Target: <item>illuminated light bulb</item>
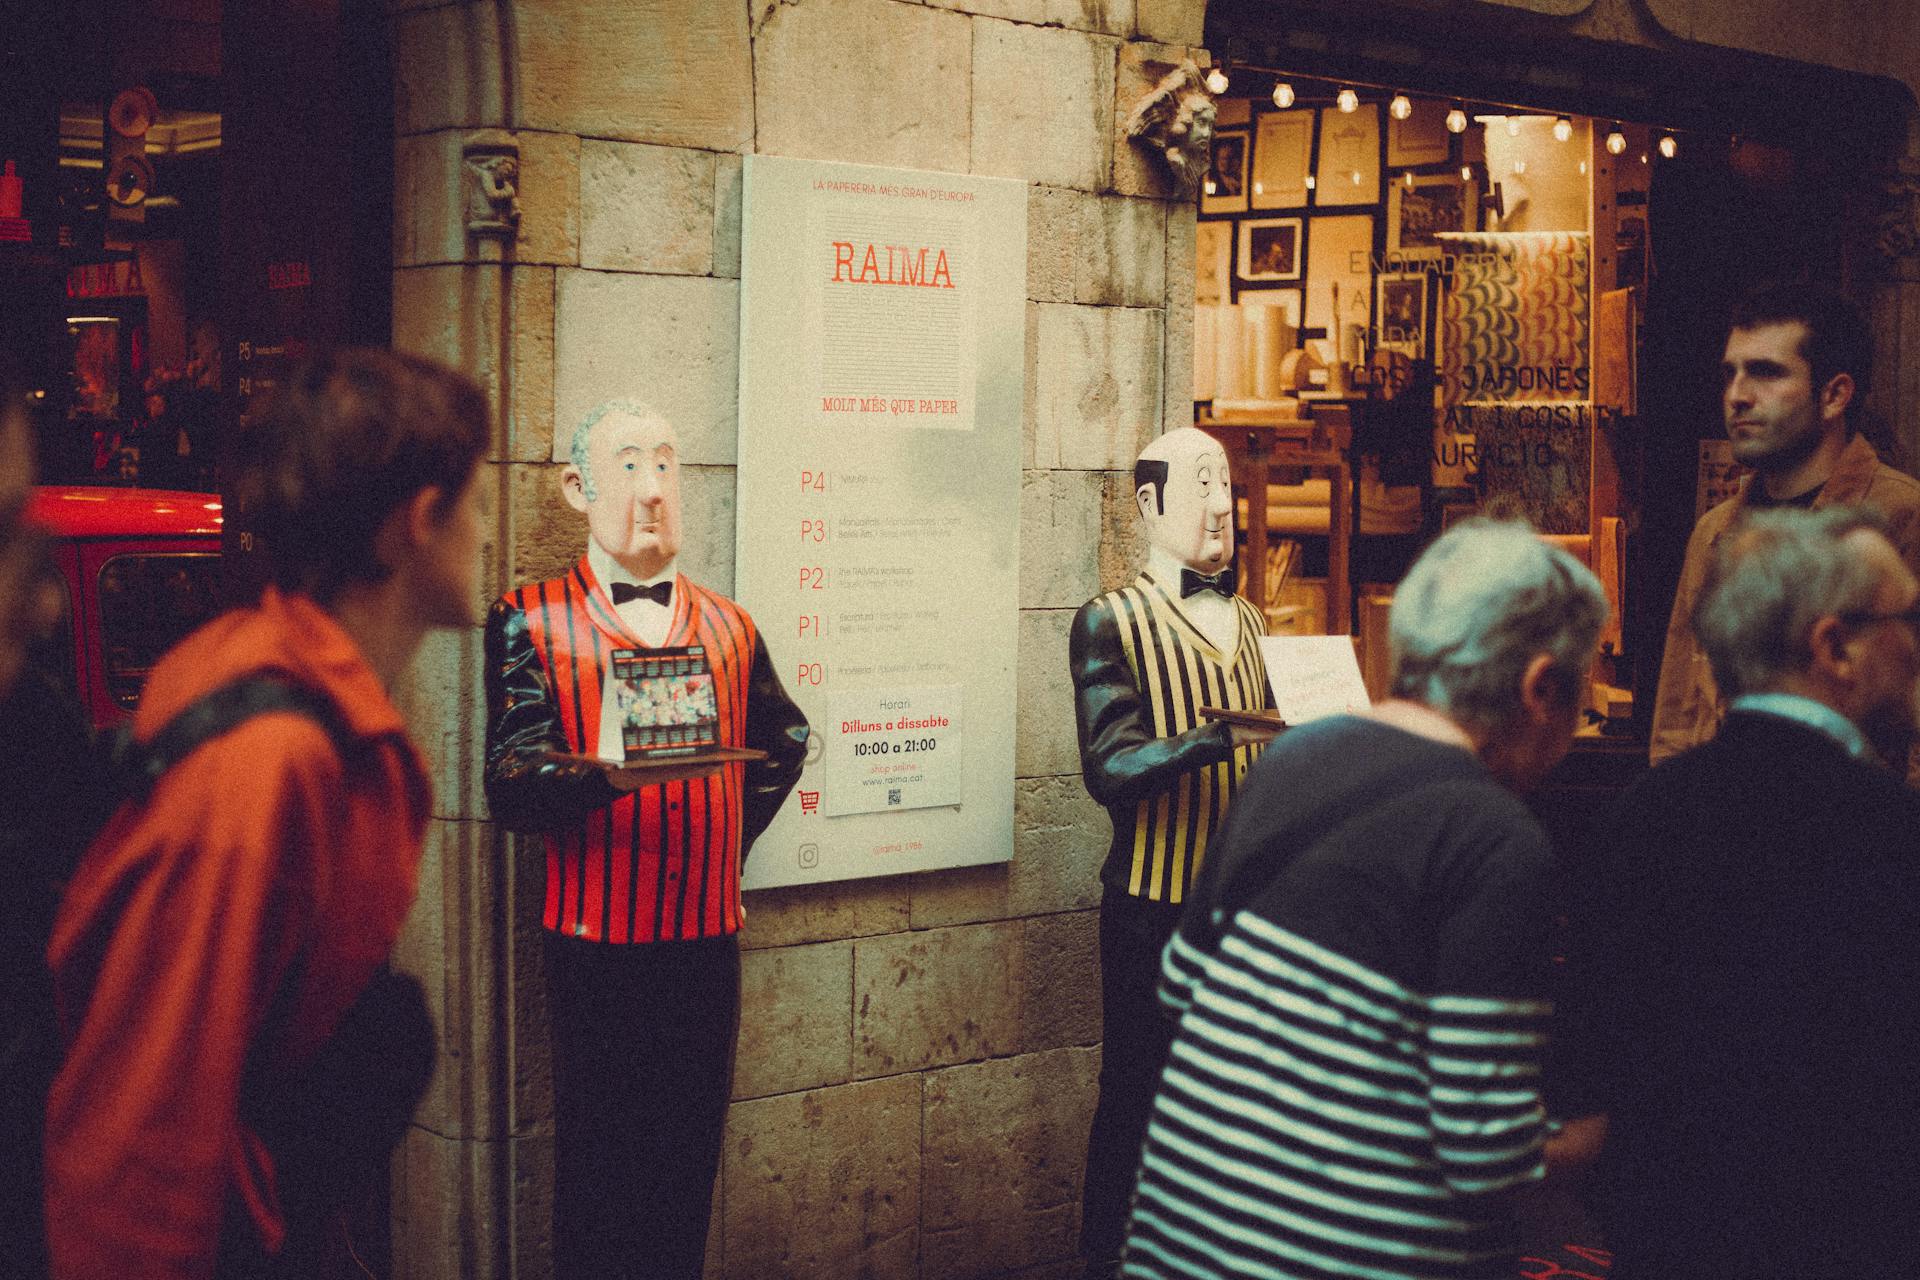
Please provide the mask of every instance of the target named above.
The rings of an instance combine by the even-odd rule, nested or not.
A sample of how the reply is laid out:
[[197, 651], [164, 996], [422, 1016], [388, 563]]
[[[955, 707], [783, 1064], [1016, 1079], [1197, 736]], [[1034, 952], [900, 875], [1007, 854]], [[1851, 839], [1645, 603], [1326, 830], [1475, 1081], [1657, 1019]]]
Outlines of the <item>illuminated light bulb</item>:
[[1217, 194], [1217, 185], [1214, 178], [1209, 177], [1205, 179], [1204, 186], [1205, 194], [1212, 196]]
[[1560, 116], [1555, 121], [1552, 127], [1553, 135], [1556, 141], [1565, 142], [1571, 139], [1573, 132], [1573, 124], [1567, 116]]
[[1643, 165], [1647, 165], [1649, 162], [1649, 157], [1648, 153], [1642, 152], [1640, 155], [1640, 161]]
[[1315, 189], [1317, 184], [1315, 175], [1309, 173], [1305, 179], [1305, 188], [1310, 191]]
[[1357, 187], [1361, 185], [1362, 181], [1362, 173], [1358, 170], [1354, 170], [1350, 172], [1350, 178], [1352, 185]]
[[1526, 171], [1526, 161], [1521, 158], [1517, 158], [1513, 161], [1512, 168], [1512, 172], [1516, 175], [1523, 175]]
[[1264, 186], [1262, 182], [1256, 181], [1254, 184], [1254, 194], [1259, 195], [1264, 193]]
[[1404, 94], [1396, 94], [1390, 101], [1388, 110], [1391, 117], [1403, 121], [1411, 117], [1413, 108], [1410, 99]]
[[1272, 96], [1272, 101], [1277, 108], [1284, 109], [1292, 107], [1296, 99], [1295, 91], [1289, 82], [1280, 82], [1275, 85]]
[[1658, 149], [1663, 158], [1671, 160], [1677, 156], [1677, 141], [1672, 133], [1662, 135], [1658, 143]]
[[1213, 67], [1206, 76], [1206, 83], [1208, 88], [1213, 94], [1218, 95], [1225, 93], [1229, 86], [1229, 78], [1223, 69], [1219, 67]]
[[1520, 132], [1521, 124], [1519, 116], [1508, 116], [1506, 119], [1506, 131], [1510, 137], [1518, 137]]
[[1578, 162], [1578, 170], [1583, 176], [1588, 172], [1588, 162], [1584, 159]]
[[1607, 151], [1611, 154], [1617, 156], [1622, 154], [1626, 150], [1627, 140], [1621, 128], [1616, 124], [1606, 137], [1605, 144]]
[[1468, 119], [1463, 109], [1457, 106], [1448, 112], [1445, 122], [1448, 131], [1455, 134], [1463, 133], [1467, 129]]
[[1463, 182], [1472, 180], [1472, 169], [1471, 165], [1463, 165], [1460, 171], [1460, 175]]
[[1411, 189], [1414, 185], [1414, 176], [1411, 170], [1404, 172], [1403, 181], [1406, 188]]
[[1336, 100], [1337, 107], [1343, 113], [1352, 113], [1356, 111], [1359, 104], [1357, 92], [1350, 88], [1344, 88], [1339, 91]]

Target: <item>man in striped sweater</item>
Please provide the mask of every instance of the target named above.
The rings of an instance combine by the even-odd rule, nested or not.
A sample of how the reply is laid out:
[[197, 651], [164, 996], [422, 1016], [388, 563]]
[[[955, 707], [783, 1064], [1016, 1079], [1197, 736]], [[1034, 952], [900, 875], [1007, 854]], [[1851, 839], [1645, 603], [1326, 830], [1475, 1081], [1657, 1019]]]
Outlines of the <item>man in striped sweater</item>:
[[[740, 606], [674, 571], [682, 529], [676, 439], [671, 424], [642, 404], [615, 401], [596, 410], [578, 427], [562, 482], [567, 502], [588, 517], [587, 554], [560, 578], [514, 589], [492, 606], [486, 633], [489, 714], [485, 782], [492, 815], [509, 829], [545, 835], [545, 963], [553, 1038], [556, 1166], [554, 1245], [558, 1277], [692, 1278], [701, 1272], [738, 1020], [741, 864], [798, 777], [808, 738], [807, 722], [782, 688], [754, 622]], [[702, 646], [716, 683], [719, 743], [765, 751], [765, 760], [725, 765], [711, 775], [644, 786], [598, 767], [557, 762], [551, 752], [619, 759], [624, 755], [618, 716], [603, 714], [603, 683], [614, 651]]]
[[1364, 716], [1338, 716], [1291, 729], [1250, 772], [1165, 955], [1161, 997], [1179, 1024], [1149, 1124], [1121, 1274], [1135, 1278], [1252, 1276], [1323, 1280], [1490, 1280], [1515, 1274], [1515, 1194], [1541, 1177], [1546, 1131], [1540, 1082], [1549, 959], [1548, 841], [1515, 792], [1536, 782], [1567, 750], [1608, 603], [1592, 573], [1522, 525], [1476, 520], [1450, 531], [1422, 556], [1398, 589], [1389, 621], [1394, 662], [1391, 696]]
[[1114, 838], [1102, 872], [1101, 938], [1103, 1050], [1097, 1105], [1089, 1139], [1080, 1246], [1088, 1277], [1108, 1277], [1117, 1265], [1129, 1193], [1171, 1028], [1160, 1015], [1154, 995], [1162, 950], [1179, 919], [1181, 904], [1239, 781], [1272, 733], [1200, 718], [1202, 705], [1249, 711], [1273, 706], [1258, 640], [1265, 630], [1259, 610], [1232, 592], [1232, 494], [1227, 459], [1220, 445], [1198, 429], [1182, 428], [1154, 440], [1135, 463], [1136, 502], [1149, 539], [1148, 567], [1131, 584], [1088, 601], [1076, 614], [1069, 638], [1083, 774], [1089, 793], [1110, 812]]

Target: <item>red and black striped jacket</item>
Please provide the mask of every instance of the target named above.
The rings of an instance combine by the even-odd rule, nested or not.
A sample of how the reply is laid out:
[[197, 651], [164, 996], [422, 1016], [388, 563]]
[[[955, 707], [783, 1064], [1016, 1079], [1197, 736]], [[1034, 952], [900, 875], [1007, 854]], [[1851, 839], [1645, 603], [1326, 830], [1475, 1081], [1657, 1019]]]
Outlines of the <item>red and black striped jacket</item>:
[[805, 719], [781, 686], [752, 620], [738, 604], [678, 576], [665, 647], [704, 646], [715, 676], [721, 744], [765, 750], [766, 760], [726, 765], [713, 775], [619, 792], [598, 768], [556, 762], [548, 751], [594, 755], [598, 744], [602, 676], [613, 650], [649, 648], [624, 625], [584, 557], [564, 577], [511, 590], [491, 607], [486, 628], [487, 731], [485, 789], [494, 818], [512, 830], [546, 835], [545, 927], [575, 937], [621, 944], [725, 936], [740, 928], [740, 871], [745, 852], [770, 821], [800, 773], [808, 732]]

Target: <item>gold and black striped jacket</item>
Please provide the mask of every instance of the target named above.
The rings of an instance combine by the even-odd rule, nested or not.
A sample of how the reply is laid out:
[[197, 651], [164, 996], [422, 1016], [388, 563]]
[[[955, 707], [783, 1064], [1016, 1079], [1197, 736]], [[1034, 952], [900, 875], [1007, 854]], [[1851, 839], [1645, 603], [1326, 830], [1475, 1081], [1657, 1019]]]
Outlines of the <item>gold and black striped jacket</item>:
[[1256, 746], [1234, 748], [1228, 725], [1199, 719], [1201, 705], [1254, 711], [1274, 706], [1258, 642], [1264, 623], [1254, 606], [1235, 596], [1240, 628], [1232, 653], [1222, 653], [1186, 615], [1175, 596], [1146, 572], [1132, 583], [1088, 601], [1075, 615], [1069, 642], [1083, 778], [1090, 794], [1110, 812], [1114, 838], [1101, 876], [1106, 885], [1153, 902], [1181, 903], [1238, 784], [1261, 750]]

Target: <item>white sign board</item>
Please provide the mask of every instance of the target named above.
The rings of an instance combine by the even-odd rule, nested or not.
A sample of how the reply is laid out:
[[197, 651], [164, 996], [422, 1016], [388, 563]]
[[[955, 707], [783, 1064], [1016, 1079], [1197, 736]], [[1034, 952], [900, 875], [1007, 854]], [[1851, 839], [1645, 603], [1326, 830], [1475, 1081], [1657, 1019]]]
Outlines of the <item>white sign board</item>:
[[1291, 726], [1329, 715], [1362, 712], [1371, 705], [1350, 635], [1263, 636], [1260, 643], [1277, 712]]
[[1018, 181], [755, 156], [744, 158], [736, 596], [754, 616], [784, 684], [816, 732], [800, 782], [748, 861], [743, 884], [750, 889], [1006, 861], [1012, 852], [1020, 469], [1023, 445], [1026, 186]]
[[828, 816], [959, 805], [963, 795], [961, 687], [948, 686], [913, 689], [861, 690], [829, 695], [830, 721], [815, 728], [827, 739], [822, 757], [824, 808]]

